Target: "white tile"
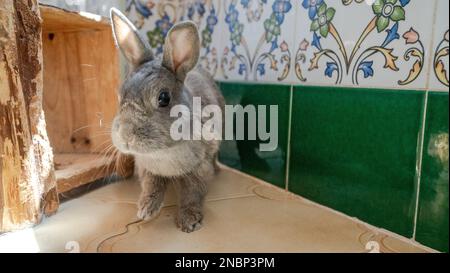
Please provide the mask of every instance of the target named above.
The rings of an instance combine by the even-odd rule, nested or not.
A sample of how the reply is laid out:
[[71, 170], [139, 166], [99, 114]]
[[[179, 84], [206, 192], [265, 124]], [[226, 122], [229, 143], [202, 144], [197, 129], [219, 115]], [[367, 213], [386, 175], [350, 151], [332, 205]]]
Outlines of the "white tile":
[[191, 20], [197, 23], [199, 29], [202, 45], [200, 59], [200, 63], [202, 67], [209, 71], [212, 76], [216, 77], [220, 68], [220, 60], [221, 40], [220, 23], [223, 13], [220, 0], [207, 1], [205, 0], [192, 0], [190, 1], [180, 1], [180, 5], [184, 5], [183, 10], [183, 14], [180, 20]]
[[[295, 12], [294, 1], [269, 0], [265, 2], [260, 0], [249, 0], [247, 7], [240, 1], [235, 0], [233, 1], [224, 1], [225, 9], [225, 18], [232, 18], [232, 14], [238, 15], [233, 22], [236, 24], [235, 29], [242, 28], [241, 39], [237, 38], [233, 43], [233, 34], [230, 30], [231, 22], [225, 22], [226, 28], [225, 39], [224, 43], [227, 51], [222, 54], [224, 79], [238, 81], [246, 80], [250, 81], [267, 82], [282, 82], [287, 81], [291, 71], [291, 61], [293, 57], [293, 49], [290, 48], [294, 42], [295, 20]], [[285, 8], [284, 12], [279, 13], [278, 21], [274, 20], [272, 26], [275, 30], [278, 24], [280, 28], [280, 34], [270, 37], [265, 28], [265, 24], [274, 14], [274, 4], [282, 10]]]
[[[213, 7], [219, 22], [213, 27], [212, 41], [209, 45], [209, 50], [202, 48], [202, 64], [218, 80], [305, 84], [314, 85], [334, 85], [368, 87], [410, 89], [426, 89], [429, 81], [433, 89], [445, 89], [443, 84], [437, 80], [430, 60], [435, 54], [434, 50], [442, 39], [432, 43], [434, 6], [439, 1], [436, 37], [442, 37], [448, 28], [448, 1], [444, 0], [421, 1], [417, 0], [398, 0], [395, 6], [404, 3], [405, 19], [398, 22], [398, 37], [386, 45], [382, 45], [386, 38], [388, 29], [392, 29], [395, 24], [392, 19], [387, 28], [378, 33], [376, 27], [363, 40], [352, 58], [352, 51], [365, 29], [375, 17], [371, 4], [374, 0], [368, 0], [361, 3], [354, 1], [345, 6], [342, 1], [323, 0], [328, 6], [336, 11], [332, 23], [341, 41], [330, 35], [320, 38], [321, 48], [328, 52], [319, 59], [316, 69], [309, 69], [315, 53], [321, 51], [312, 45], [314, 33], [310, 31], [311, 21], [308, 15], [308, 10], [302, 6], [303, 0], [252, 0], [244, 1], [236, 0], [220, 1], [193, 0], [181, 1], [157, 0], [159, 1], [139, 1], [145, 5], [139, 9], [135, 3], [129, 14], [133, 21], [137, 23], [145, 37], [152, 37], [151, 33], [155, 31], [157, 23], [166, 18], [168, 26], [182, 19], [192, 19], [199, 23], [200, 33], [206, 29], [206, 23]], [[265, 39], [266, 31], [263, 23], [273, 14], [273, 3], [282, 4], [283, 2], [291, 4], [291, 8], [284, 16], [277, 42], [277, 48], [271, 51], [271, 43]], [[236, 23], [242, 30], [241, 40], [236, 40], [233, 48], [230, 24], [226, 22], [227, 15], [235, 10], [237, 14]], [[406, 43], [406, 35], [412, 29], [419, 34], [419, 39], [413, 43]], [[408, 78], [417, 61], [420, 61], [419, 73], [407, 83], [401, 83]], [[394, 61], [393, 69], [387, 68], [385, 57], [390, 53]], [[423, 59], [411, 54], [405, 59], [406, 55], [416, 48], [418, 53], [424, 55]], [[162, 44], [155, 43], [155, 51], [161, 51]], [[448, 56], [441, 58], [445, 66], [448, 67]], [[136, 12], [145, 9], [152, 14], [145, 18], [145, 12]], [[330, 67], [331, 77], [326, 75], [327, 65]], [[345, 55], [340, 49], [340, 42], [345, 50]], [[190, 10], [194, 11], [192, 18], [188, 16]], [[334, 66], [340, 67], [339, 76]], [[363, 70], [357, 68], [366, 68], [366, 76]]]
[[[200, 24], [200, 29], [203, 41], [207, 41], [203, 39], [205, 29], [208, 29], [212, 30], [212, 40], [208, 50], [206, 47], [206, 43], [203, 43], [202, 53], [200, 62], [203, 68], [207, 69], [213, 77], [217, 80], [222, 79], [221, 74], [222, 76], [220, 63], [221, 54], [224, 49], [223, 38], [224, 40], [224, 27], [225, 27], [223, 23], [224, 19], [224, 8], [221, 0], [214, 0], [212, 1], [207, 1], [208, 7], [207, 15], [203, 18], [201, 26]], [[207, 23], [208, 21], [213, 22], [215, 21], [213, 16], [217, 19], [217, 23], [215, 25], [209, 24], [209, 28]]]
[[[449, 24], [449, 0], [437, 0], [437, 7], [435, 23], [434, 30], [434, 39], [432, 45], [432, 51], [429, 55], [432, 60], [432, 64], [430, 74], [430, 90], [441, 91], [448, 91], [449, 89], [448, 81], [449, 77], [449, 59], [448, 50], [449, 42], [448, 38]], [[444, 52], [447, 46], [447, 51], [445, 56], [442, 56], [440, 53]], [[445, 73], [443, 73], [441, 67], [445, 68]]]
[[310, 36], [305, 35], [306, 31], [304, 31], [305, 22], [306, 18], [304, 18], [304, 10], [302, 6], [302, 1], [294, 1], [295, 15], [295, 31], [294, 42], [292, 46], [293, 54], [292, 65], [291, 69], [292, 71], [290, 79], [291, 82], [297, 84], [304, 84], [307, 80], [305, 73], [307, 72], [307, 68], [310, 60], [308, 59], [307, 52], [311, 45], [311, 41], [307, 38]]
[[157, 0], [155, 1], [130, 1], [130, 5], [126, 7], [125, 13], [136, 26], [144, 37], [148, 39], [156, 56], [161, 56], [165, 36], [172, 25], [178, 21], [183, 11], [183, 7], [177, 4], [179, 3], [170, 3], [166, 0]]
[[[434, 1], [422, 1], [412, 0], [403, 7], [405, 14], [405, 20], [398, 22], [397, 38], [388, 44], [384, 45], [388, 29], [393, 29], [395, 23], [391, 20], [388, 26], [380, 32], [375, 28], [364, 38], [364, 32], [376, 18], [372, 6], [367, 4], [367, 1], [360, 3], [353, 1], [348, 5], [344, 5], [342, 1], [332, 1], [327, 0], [323, 2], [336, 11], [331, 23], [337, 32], [330, 31], [327, 37], [320, 37], [321, 49], [327, 52], [318, 61], [318, 68], [309, 71], [311, 59], [321, 51], [312, 45], [313, 34], [310, 30], [312, 20], [308, 17], [308, 10], [303, 7], [299, 0], [300, 9], [298, 17], [300, 21], [297, 25], [297, 31], [300, 35], [299, 40], [306, 39], [310, 44], [306, 54], [308, 61], [301, 67], [307, 79], [307, 84], [316, 85], [331, 85], [337, 84], [347, 86], [416, 89], [426, 89], [426, 74], [428, 64], [426, 57], [428, 46], [431, 40], [431, 32], [433, 20]], [[422, 63], [422, 69], [418, 76], [408, 84], [399, 83], [407, 78], [417, 58], [413, 56], [407, 61], [404, 57], [408, 49], [417, 48], [421, 54], [425, 54]], [[407, 44], [404, 35], [412, 28], [418, 33], [420, 38], [412, 44]], [[389, 53], [390, 49], [396, 65], [390, 69], [385, 67], [386, 63], [385, 56], [382, 52]], [[367, 75], [366, 79], [362, 69], [358, 70], [361, 64], [365, 62]], [[327, 64], [333, 71], [330, 77], [326, 75]], [[359, 49], [352, 54], [361, 37], [363, 38]], [[403, 1], [399, 0], [395, 5], [399, 7]], [[332, 68], [340, 66], [338, 78], [337, 70]], [[341, 50], [341, 45], [346, 50]]]
[[[157, 57], [161, 57], [165, 36], [172, 25], [180, 21], [189, 20], [194, 21], [198, 26], [202, 44], [200, 60], [200, 64], [211, 73], [212, 76], [219, 78], [220, 62], [220, 52], [224, 51], [221, 41], [223, 35], [221, 23], [223, 16], [223, 5], [221, 5], [222, 0], [214, 0], [210, 1], [204, 0], [193, 0], [185, 1], [179, 0], [175, 1], [165, 0], [158, 0], [154, 1], [136, 1], [127, 9], [126, 14], [139, 29], [142, 35], [149, 40], [154, 52]], [[211, 41], [207, 42], [209, 34], [211, 37]]]

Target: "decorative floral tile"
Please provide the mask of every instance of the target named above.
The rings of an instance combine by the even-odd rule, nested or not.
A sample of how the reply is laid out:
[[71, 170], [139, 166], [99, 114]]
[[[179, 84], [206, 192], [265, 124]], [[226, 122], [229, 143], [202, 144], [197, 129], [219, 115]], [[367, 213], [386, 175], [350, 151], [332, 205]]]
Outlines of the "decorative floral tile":
[[435, 1], [401, 0], [344, 0], [340, 1], [320, 0], [299, 0], [300, 7], [298, 15], [297, 32], [300, 45], [297, 53], [296, 66], [297, 77], [299, 81], [316, 85], [339, 85], [352, 86], [425, 89], [427, 81], [428, 50], [431, 42]]
[[222, 50], [221, 41], [221, 34], [219, 22], [221, 18], [222, 8], [220, 0], [127, 0], [125, 11], [143, 35], [148, 38], [150, 44], [154, 51], [155, 55], [160, 56], [162, 52], [165, 38], [171, 27], [176, 23], [185, 20], [191, 20], [197, 23], [200, 32], [202, 49], [201, 51], [200, 62], [202, 66], [215, 76], [219, 67], [219, 56], [218, 52]]
[[[201, 63], [218, 80], [300, 83], [312, 85], [334, 85], [415, 89], [427, 89], [430, 81], [433, 88], [444, 89], [448, 86], [448, 37], [448, 25], [446, 13], [448, 9], [448, 1], [442, 0], [421, 1], [415, 0], [229, 0], [127, 0], [126, 10], [143, 34], [147, 36], [156, 53], [160, 55], [165, 36], [172, 25], [178, 21], [187, 19], [198, 22], [203, 45]], [[436, 26], [435, 42], [432, 41], [434, 22]], [[436, 8], [438, 9], [436, 23], [434, 17]], [[429, 73], [431, 80], [427, 79]]]
[[287, 81], [289, 76], [292, 65], [293, 53], [291, 46], [294, 42], [295, 24], [295, 0], [223, 0], [225, 16], [226, 33], [224, 33], [225, 38], [223, 42], [226, 46], [222, 52], [221, 65], [224, 79], [253, 81], [276, 82]]
[[433, 58], [430, 76], [430, 90], [442, 90], [449, 91], [449, 19], [449, 0], [437, 0], [437, 9], [435, 21], [434, 34], [434, 39], [432, 47], [433, 51], [430, 57]]

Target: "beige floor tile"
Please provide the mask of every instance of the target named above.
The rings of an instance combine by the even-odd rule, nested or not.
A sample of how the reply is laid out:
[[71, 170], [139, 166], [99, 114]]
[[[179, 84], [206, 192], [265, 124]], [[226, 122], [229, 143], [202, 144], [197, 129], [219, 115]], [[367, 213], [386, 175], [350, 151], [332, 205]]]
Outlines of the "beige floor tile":
[[[214, 200], [250, 196], [254, 196], [253, 189], [258, 183], [250, 179], [243, 179], [242, 176], [238, 173], [230, 171], [222, 171], [214, 180], [209, 182], [207, 200]], [[106, 202], [116, 202], [131, 203], [135, 204], [140, 192], [140, 185], [136, 178], [115, 183], [96, 191], [91, 192], [82, 198], [86, 198]], [[170, 185], [166, 194], [164, 205], [169, 206], [176, 204], [176, 195], [172, 186]]]
[[169, 190], [164, 207], [157, 218], [147, 222], [136, 221], [136, 201], [140, 192], [138, 180], [131, 180], [115, 183], [96, 190], [81, 197], [64, 203], [56, 215], [47, 219], [39, 226], [21, 233], [14, 233], [0, 236], [0, 252], [17, 251], [66, 252], [70, 250], [85, 252], [277, 252], [366, 252], [370, 249], [386, 252], [427, 252], [425, 248], [397, 236], [372, 227], [269, 185], [226, 168], [211, 184], [205, 207], [204, 227], [199, 231], [188, 234], [179, 231], [174, 224], [175, 204], [176, 199], [173, 189]]
[[[231, 199], [207, 203], [205, 210], [204, 228], [198, 232], [191, 234], [180, 233], [173, 224], [172, 216], [175, 212], [175, 208], [168, 208], [164, 210], [159, 218], [148, 222], [134, 225], [126, 235], [117, 237], [110, 242], [105, 242], [99, 250], [109, 252], [133, 252], [138, 251], [163, 252], [291, 252], [312, 251], [317, 252], [340, 251], [362, 252], [365, 248], [358, 242], [357, 236], [362, 232], [354, 223], [325, 211], [307, 206], [299, 202], [283, 202], [253, 197]], [[158, 230], [164, 230], [164, 232], [154, 232]]]

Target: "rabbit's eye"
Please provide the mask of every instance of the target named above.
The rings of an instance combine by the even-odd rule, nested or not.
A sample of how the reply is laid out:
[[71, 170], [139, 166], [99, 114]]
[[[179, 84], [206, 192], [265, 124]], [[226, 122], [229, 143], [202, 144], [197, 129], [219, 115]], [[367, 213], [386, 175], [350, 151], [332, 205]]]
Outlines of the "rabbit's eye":
[[159, 103], [159, 107], [167, 107], [169, 104], [171, 99], [170, 95], [168, 91], [163, 91], [159, 94], [158, 103]]

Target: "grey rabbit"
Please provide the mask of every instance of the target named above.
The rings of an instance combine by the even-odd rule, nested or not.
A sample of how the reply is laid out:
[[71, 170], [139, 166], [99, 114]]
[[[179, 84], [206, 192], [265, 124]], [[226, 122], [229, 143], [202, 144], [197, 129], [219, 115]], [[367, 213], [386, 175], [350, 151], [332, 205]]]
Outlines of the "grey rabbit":
[[112, 124], [111, 135], [114, 146], [123, 153], [133, 155], [135, 159], [137, 172], [141, 185], [141, 193], [138, 202], [137, 218], [145, 220], [153, 218], [160, 211], [168, 184], [173, 183], [178, 195], [178, 211], [176, 219], [177, 226], [184, 232], [192, 232], [201, 228], [203, 217], [202, 209], [207, 189], [207, 182], [213, 178], [218, 169], [217, 162], [220, 140], [173, 140], [170, 134], [170, 126], [176, 118], [170, 116], [170, 108], [175, 105], [186, 105], [192, 111], [193, 97], [200, 97], [203, 105], [216, 105], [224, 109], [224, 100], [213, 78], [197, 65], [200, 53], [200, 41], [197, 26], [190, 21], [178, 23], [171, 28], [165, 40], [162, 60], [155, 58], [148, 43], [138, 32], [135, 26], [118, 10], [114, 8], [111, 11], [112, 28], [116, 43], [129, 63], [130, 71], [119, 92], [119, 110]]

